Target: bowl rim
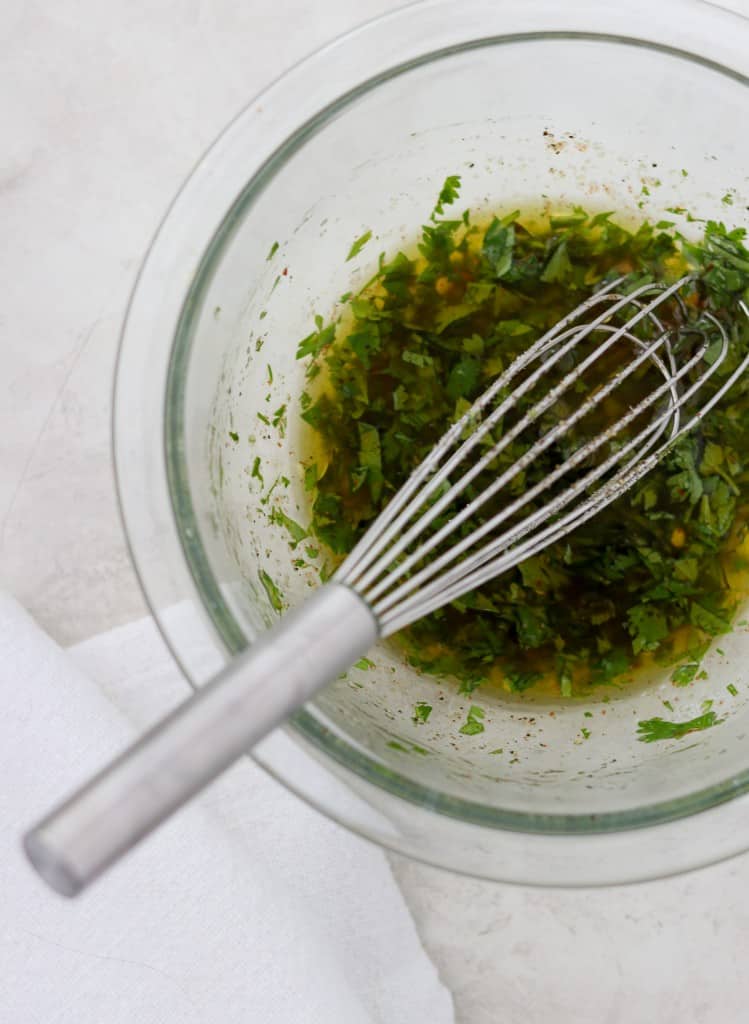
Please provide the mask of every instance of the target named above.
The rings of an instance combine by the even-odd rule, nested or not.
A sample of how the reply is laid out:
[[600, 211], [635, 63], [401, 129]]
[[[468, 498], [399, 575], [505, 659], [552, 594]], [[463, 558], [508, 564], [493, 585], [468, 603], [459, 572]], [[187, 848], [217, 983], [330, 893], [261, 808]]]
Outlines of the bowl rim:
[[[163, 452], [173, 527], [201, 603], [226, 653], [231, 657], [246, 645], [246, 638], [231, 613], [209, 569], [190, 496], [181, 440], [184, 435], [184, 410], [179, 383], [190, 356], [190, 314], [200, 303], [200, 295], [210, 279], [213, 264], [243, 214], [278, 167], [303, 145], [310, 134], [362, 94], [418, 66], [481, 47], [539, 41], [579, 39], [641, 47], [693, 62], [749, 86], [749, 76], [736, 69], [682, 48], [618, 33], [561, 29], [548, 31], [516, 31], [463, 41], [398, 63], [355, 84], [304, 122], [260, 163], [229, 207], [196, 264], [171, 342], [163, 404]], [[633, 810], [600, 813], [534, 814], [490, 807], [434, 790], [367, 756], [338, 737], [315, 715], [304, 708], [295, 716], [289, 730], [325, 757], [389, 794], [458, 821], [494, 830], [556, 837], [613, 834], [667, 824], [716, 807], [749, 792], [749, 771], [688, 795]], [[208, 174], [224, 138], [257, 108], [267, 103], [279, 84], [375, 27], [391, 24], [418, 8], [445, 8], [450, 0], [422, 0], [364, 24], [310, 55], [270, 85], [237, 116], [208, 149], [187, 180]], [[119, 506], [130, 552], [143, 593], [164, 636], [192, 685], [196, 683], [163, 623], [158, 605], [152, 601], [135, 534], [130, 524], [118, 454], [118, 429], [115, 421], [113, 442]], [[133, 306], [166, 223], [174, 216], [182, 190], [168, 210], [146, 256], [132, 293], [121, 336], [115, 387], [115, 406], [120, 400], [120, 364], [127, 342]], [[666, 7], [706, 7], [702, 0], [668, 0]], [[275, 768], [273, 775], [299, 793], [299, 787]], [[339, 812], [316, 804], [319, 808], [341, 821]], [[739, 15], [728, 15], [742, 24], [745, 35], [748, 23]]]

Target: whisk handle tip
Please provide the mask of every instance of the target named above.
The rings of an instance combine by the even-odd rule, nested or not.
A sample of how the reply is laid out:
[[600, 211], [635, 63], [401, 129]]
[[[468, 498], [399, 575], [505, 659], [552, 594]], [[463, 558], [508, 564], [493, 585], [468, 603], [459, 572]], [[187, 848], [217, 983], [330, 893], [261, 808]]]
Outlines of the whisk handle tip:
[[75, 896], [323, 687], [364, 654], [378, 638], [379, 626], [368, 606], [351, 588], [336, 582], [328, 582], [306, 602], [286, 616], [208, 684], [170, 714], [36, 826], [24, 838], [24, 850], [37, 872], [53, 889], [65, 896]]

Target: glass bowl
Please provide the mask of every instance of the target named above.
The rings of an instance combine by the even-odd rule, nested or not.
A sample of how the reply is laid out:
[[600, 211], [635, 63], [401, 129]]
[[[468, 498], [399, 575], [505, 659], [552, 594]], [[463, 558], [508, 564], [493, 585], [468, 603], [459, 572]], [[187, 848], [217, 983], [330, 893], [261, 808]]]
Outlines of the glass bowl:
[[[147, 599], [189, 682], [198, 687], [318, 582], [316, 571], [295, 568], [287, 533], [267, 516], [274, 506], [303, 523], [307, 512], [299, 460], [298, 400], [305, 374], [294, 353], [317, 315], [331, 316], [342, 293], [366, 281], [379, 256], [413, 238], [447, 174], [462, 175], [461, 209], [514, 208], [545, 199], [556, 208], [577, 205], [676, 220], [687, 234], [700, 228], [674, 208], [743, 225], [749, 223], [749, 134], [741, 130], [749, 114], [749, 21], [702, 2], [628, 3], [429, 0], [374, 21], [327, 46], [279, 79], [229, 126], [198, 165], [169, 209], [142, 267], [124, 327], [116, 383], [115, 448], [119, 493], [131, 550]], [[705, 864], [749, 847], [749, 683], [743, 671], [749, 652], [747, 630], [740, 624], [704, 661], [709, 678], [676, 690], [665, 669], [646, 689], [618, 691], [589, 702], [515, 704], [481, 692], [468, 699], [445, 681], [420, 676], [386, 646], [370, 652], [371, 666], [351, 669], [252, 754], [270, 773], [332, 818], [384, 845], [434, 864], [498, 880], [551, 885], [593, 885], [644, 879]], [[676, 741], [646, 744], [636, 741], [637, 720], [664, 714], [663, 699], [671, 700], [678, 720], [695, 716], [708, 698], [724, 720], [719, 727]], [[458, 732], [472, 701], [485, 709], [485, 732], [473, 737]], [[413, 704], [422, 699], [435, 708], [426, 724], [413, 722]], [[374, 239], [348, 263], [350, 243], [370, 228]]]

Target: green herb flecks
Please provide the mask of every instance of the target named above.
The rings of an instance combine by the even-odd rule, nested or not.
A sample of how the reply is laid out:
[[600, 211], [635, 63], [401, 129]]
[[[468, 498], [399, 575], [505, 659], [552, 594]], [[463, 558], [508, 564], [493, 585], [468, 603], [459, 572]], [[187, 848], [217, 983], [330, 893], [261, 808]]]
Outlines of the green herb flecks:
[[274, 610], [280, 612], [284, 610], [285, 604], [280, 591], [270, 576], [266, 571], [261, 569], [258, 575], [270, 603]]
[[414, 705], [412, 718], [415, 724], [422, 724], [427, 722], [432, 711], [432, 706], [426, 702], [420, 701]]
[[484, 711], [481, 707], [473, 705], [468, 710], [466, 722], [460, 727], [459, 732], [465, 735], [475, 735], [483, 732], [485, 728], [482, 720], [484, 719]]
[[432, 219], [443, 214], [445, 205], [451, 205], [458, 197], [461, 185], [461, 180], [459, 176], [455, 175], [451, 175], [446, 178], [439, 195], [438, 200], [432, 214]]
[[285, 438], [287, 423], [286, 404], [284, 404], [274, 411], [272, 419], [272, 424], [278, 431], [281, 438]]
[[699, 669], [699, 663], [689, 663], [681, 666], [673, 671], [671, 677], [672, 683], [677, 686], [688, 686], [695, 678]]
[[324, 348], [332, 343], [335, 337], [335, 325], [331, 324], [327, 326], [323, 326], [323, 321], [320, 316], [316, 316], [315, 321], [317, 329], [299, 343], [296, 354], [296, 359], [301, 359], [309, 355], [317, 356]]
[[663, 740], [680, 738], [690, 733], [704, 730], [718, 724], [722, 721], [714, 711], [709, 711], [690, 720], [683, 722], [668, 722], [659, 717], [639, 722], [637, 732], [639, 741], [648, 743]]
[[307, 530], [298, 523], [283, 512], [280, 508], [276, 507], [271, 512], [269, 516], [270, 521], [283, 527], [290, 536], [292, 549], [308, 536]]
[[350, 261], [358, 255], [373, 235], [370, 229], [365, 232], [353, 242], [346, 258], [346, 261]]

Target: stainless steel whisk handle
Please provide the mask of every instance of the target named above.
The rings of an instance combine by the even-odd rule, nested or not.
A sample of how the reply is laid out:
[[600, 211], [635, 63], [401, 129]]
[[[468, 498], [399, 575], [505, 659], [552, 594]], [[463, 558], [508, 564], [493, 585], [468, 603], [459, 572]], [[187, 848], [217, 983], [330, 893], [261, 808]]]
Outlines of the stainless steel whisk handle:
[[290, 613], [212, 681], [168, 716], [29, 832], [24, 839], [25, 850], [36, 870], [54, 889], [66, 896], [76, 895], [156, 827], [224, 771], [284, 719], [371, 648], [379, 633], [377, 620], [365, 602], [351, 588], [332, 581], [318, 590], [304, 605]]

